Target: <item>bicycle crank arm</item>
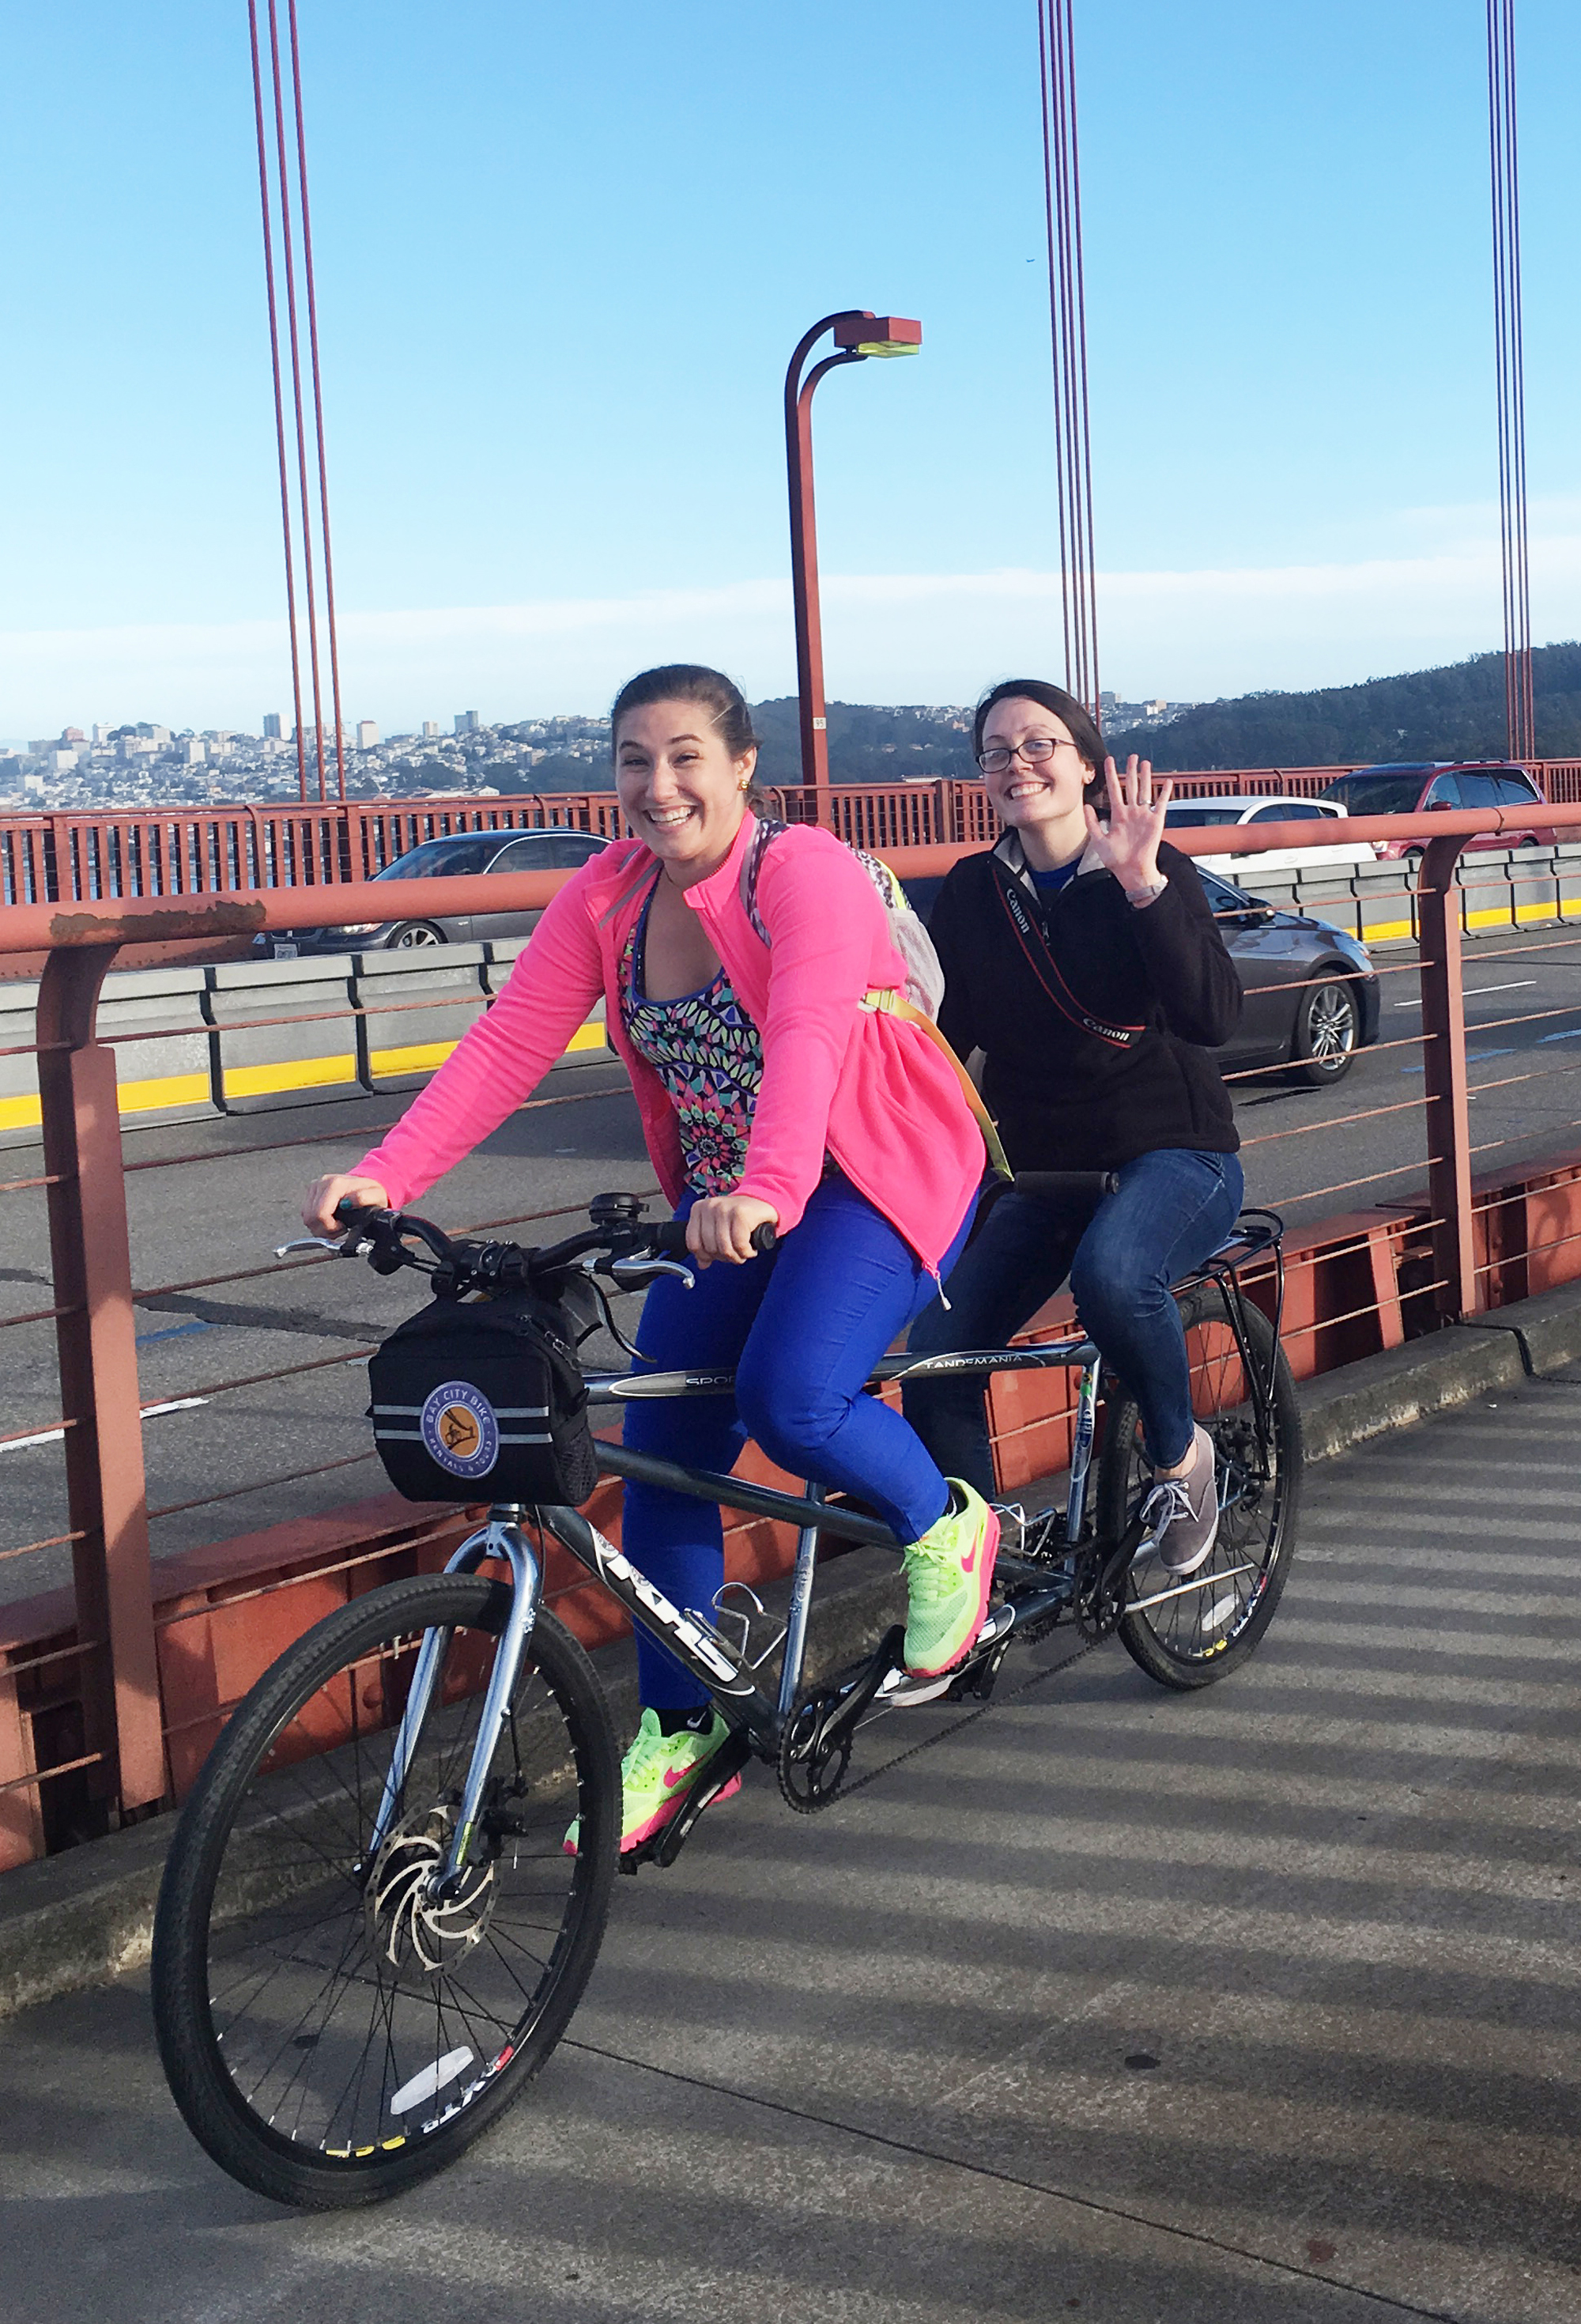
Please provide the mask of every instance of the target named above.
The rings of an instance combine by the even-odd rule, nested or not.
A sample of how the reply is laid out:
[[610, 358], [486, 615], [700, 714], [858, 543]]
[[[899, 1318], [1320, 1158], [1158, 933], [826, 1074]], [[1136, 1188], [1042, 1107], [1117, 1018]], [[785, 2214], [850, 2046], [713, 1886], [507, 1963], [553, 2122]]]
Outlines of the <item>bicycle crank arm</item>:
[[1074, 1603], [1077, 1620], [1084, 1634], [1094, 1640], [1111, 1635], [1123, 1609], [1123, 1594], [1128, 1571], [1144, 1537], [1145, 1528], [1138, 1514], [1098, 1564], [1091, 1553], [1079, 1563]]
[[849, 1730], [855, 1727], [896, 1672], [904, 1672], [904, 1628], [896, 1624], [886, 1635], [852, 1683], [819, 1721], [805, 1756], [811, 1759], [825, 1756]]

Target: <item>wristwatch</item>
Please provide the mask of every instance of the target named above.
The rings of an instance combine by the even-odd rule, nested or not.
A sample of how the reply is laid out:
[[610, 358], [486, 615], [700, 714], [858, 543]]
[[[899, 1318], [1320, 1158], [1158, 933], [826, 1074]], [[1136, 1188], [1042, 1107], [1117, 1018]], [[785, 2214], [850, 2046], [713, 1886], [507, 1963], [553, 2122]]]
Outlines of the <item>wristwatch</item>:
[[1141, 908], [1150, 904], [1163, 892], [1169, 883], [1167, 878], [1161, 877], [1144, 888], [1126, 891], [1127, 899], [1133, 908]]

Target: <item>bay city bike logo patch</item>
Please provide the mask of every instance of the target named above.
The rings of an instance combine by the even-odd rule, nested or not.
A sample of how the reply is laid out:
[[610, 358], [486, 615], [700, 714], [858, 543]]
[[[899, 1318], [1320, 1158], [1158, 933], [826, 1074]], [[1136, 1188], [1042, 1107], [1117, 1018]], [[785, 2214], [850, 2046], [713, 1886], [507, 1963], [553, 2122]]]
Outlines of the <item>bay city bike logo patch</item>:
[[423, 1404], [419, 1425], [424, 1444], [436, 1462], [451, 1474], [468, 1480], [481, 1477], [495, 1465], [501, 1441], [496, 1416], [485, 1397], [470, 1383], [451, 1380], [436, 1388]]

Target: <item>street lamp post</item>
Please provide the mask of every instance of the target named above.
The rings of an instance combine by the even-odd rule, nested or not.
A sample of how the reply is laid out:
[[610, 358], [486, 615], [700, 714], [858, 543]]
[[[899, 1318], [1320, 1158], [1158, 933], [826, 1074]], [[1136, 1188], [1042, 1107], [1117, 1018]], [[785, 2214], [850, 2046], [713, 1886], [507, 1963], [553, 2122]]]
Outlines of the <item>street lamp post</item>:
[[[793, 586], [797, 659], [802, 781], [813, 790], [815, 820], [828, 826], [832, 823], [828, 757], [817, 564], [810, 409], [815, 386], [829, 370], [873, 356], [887, 357], [914, 354], [921, 348], [922, 327], [918, 321], [895, 317], [878, 317], [867, 310], [845, 310], [822, 318], [799, 341], [787, 369], [785, 397]], [[835, 348], [802, 378], [803, 367], [816, 341], [832, 329]]]

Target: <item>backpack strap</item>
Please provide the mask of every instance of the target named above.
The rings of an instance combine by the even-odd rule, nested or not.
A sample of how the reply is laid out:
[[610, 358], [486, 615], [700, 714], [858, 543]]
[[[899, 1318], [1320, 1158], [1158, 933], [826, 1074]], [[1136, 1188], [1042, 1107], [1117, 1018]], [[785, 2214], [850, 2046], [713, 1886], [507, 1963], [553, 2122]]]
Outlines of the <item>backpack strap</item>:
[[768, 817], [758, 819], [745, 868], [742, 887], [742, 901], [755, 932], [767, 947], [771, 944], [769, 934], [758, 910], [757, 899], [762, 859], [768, 845], [789, 826], [783, 821]]

